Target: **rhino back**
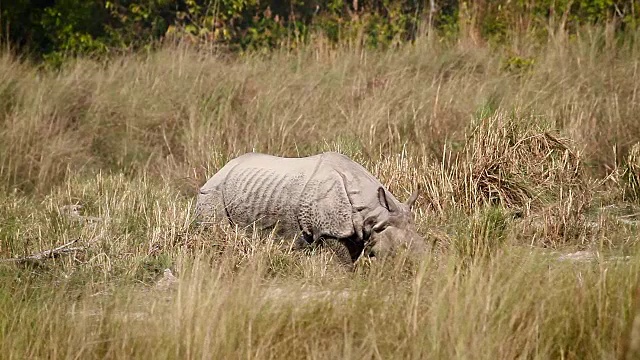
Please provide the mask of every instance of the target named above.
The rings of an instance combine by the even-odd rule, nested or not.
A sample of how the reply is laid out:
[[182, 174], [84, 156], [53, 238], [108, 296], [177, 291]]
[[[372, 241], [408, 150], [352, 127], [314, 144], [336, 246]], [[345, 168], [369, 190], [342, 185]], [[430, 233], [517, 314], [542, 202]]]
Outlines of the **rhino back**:
[[255, 222], [260, 228], [272, 228], [278, 221], [281, 233], [289, 235], [301, 231], [318, 237], [324, 235], [338, 238], [351, 236], [353, 232], [352, 209], [341, 178], [332, 167], [324, 163], [322, 155], [303, 158], [284, 158], [252, 153], [236, 159], [238, 164], [227, 173], [222, 191], [225, 205], [230, 220], [239, 224], [248, 225]]
[[271, 228], [279, 221], [282, 229], [299, 229], [296, 215], [300, 197], [305, 180], [304, 173], [298, 172], [294, 173], [280, 171], [270, 168], [250, 166], [237, 166], [225, 180], [222, 193], [226, 210], [231, 221], [241, 225], [248, 225], [255, 222], [260, 228]]

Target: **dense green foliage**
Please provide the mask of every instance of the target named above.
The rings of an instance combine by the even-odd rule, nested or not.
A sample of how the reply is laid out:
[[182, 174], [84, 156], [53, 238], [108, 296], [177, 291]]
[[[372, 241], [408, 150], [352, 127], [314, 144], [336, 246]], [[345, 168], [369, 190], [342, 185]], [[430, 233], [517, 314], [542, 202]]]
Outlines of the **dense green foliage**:
[[530, 32], [543, 35], [558, 25], [570, 29], [586, 23], [613, 21], [619, 31], [636, 26], [640, 17], [640, 5], [634, 0], [541, 0], [458, 1], [454, 0], [355, 0], [307, 1], [299, 0], [277, 1], [242, 0], [103, 0], [94, 1], [74, 0], [14, 0], [3, 2], [0, 11], [0, 34], [15, 47], [56, 62], [66, 55], [87, 54], [102, 54], [119, 50], [149, 46], [173, 38], [188, 39], [199, 44], [212, 44], [233, 50], [299, 46], [313, 35], [323, 36], [332, 43], [348, 41], [376, 48], [389, 46], [400, 41], [411, 40], [428, 29], [435, 29], [447, 36], [455, 36], [462, 31], [472, 34], [474, 39], [501, 41], [511, 32]]

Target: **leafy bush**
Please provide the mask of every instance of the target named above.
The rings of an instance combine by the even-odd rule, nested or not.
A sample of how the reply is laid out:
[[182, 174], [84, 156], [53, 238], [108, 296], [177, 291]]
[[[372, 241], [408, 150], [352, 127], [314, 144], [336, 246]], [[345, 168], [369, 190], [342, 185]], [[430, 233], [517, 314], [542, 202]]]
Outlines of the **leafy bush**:
[[512, 32], [545, 33], [558, 27], [574, 29], [583, 24], [615, 20], [618, 30], [636, 27], [640, 16], [640, 5], [634, 2], [618, 0], [544, 1], [521, 0], [517, 1], [472, 1], [434, 0], [429, 2], [377, 0], [354, 1], [332, 0], [327, 2], [294, 0], [282, 1], [235, 0], [104, 0], [98, 1], [64, 0], [52, 2], [41, 2], [33, 0], [17, 0], [3, 5], [0, 11], [0, 34], [17, 48], [37, 55], [57, 65], [66, 57], [81, 54], [101, 54], [133, 48], [151, 47], [167, 39], [185, 39], [192, 43], [221, 46], [229, 50], [270, 49], [279, 47], [296, 48], [301, 43], [309, 41], [311, 32], [320, 34], [334, 44], [348, 41], [375, 48], [385, 47], [403, 41], [412, 41], [420, 33], [430, 27], [447, 36], [470, 36], [477, 40], [481, 38], [502, 42]]

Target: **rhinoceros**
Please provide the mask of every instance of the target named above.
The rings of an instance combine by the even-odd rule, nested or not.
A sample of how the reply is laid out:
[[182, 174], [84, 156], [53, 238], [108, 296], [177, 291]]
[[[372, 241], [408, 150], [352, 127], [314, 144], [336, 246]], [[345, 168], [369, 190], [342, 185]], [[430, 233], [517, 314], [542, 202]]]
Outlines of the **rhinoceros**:
[[384, 257], [403, 247], [414, 253], [421, 253], [425, 248], [425, 242], [416, 230], [411, 210], [418, 196], [416, 189], [404, 204], [399, 201], [371, 174], [362, 166], [344, 155], [334, 152], [328, 152], [312, 156], [296, 158], [279, 157], [258, 153], [248, 153], [231, 160], [207, 181], [200, 189], [196, 204], [196, 218], [200, 224], [225, 219], [239, 226], [255, 225], [260, 230], [275, 230], [277, 235], [298, 239], [297, 244], [316, 244], [327, 239], [336, 240], [347, 248], [352, 262], [365, 252], [367, 256]]

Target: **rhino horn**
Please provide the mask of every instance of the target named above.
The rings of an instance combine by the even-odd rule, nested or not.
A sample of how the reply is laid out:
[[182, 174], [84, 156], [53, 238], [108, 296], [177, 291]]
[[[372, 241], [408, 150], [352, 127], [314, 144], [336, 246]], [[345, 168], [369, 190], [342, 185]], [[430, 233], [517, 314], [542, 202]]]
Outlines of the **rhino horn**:
[[388, 201], [386, 194], [386, 193], [383, 187], [379, 187], [378, 190], [378, 198], [381, 205], [386, 208], [389, 212], [393, 213], [398, 211], [398, 209], [396, 205], [393, 201]]
[[408, 209], [412, 209], [418, 197], [419, 189], [420, 188], [416, 188], [406, 202], [406, 205], [410, 208]]

